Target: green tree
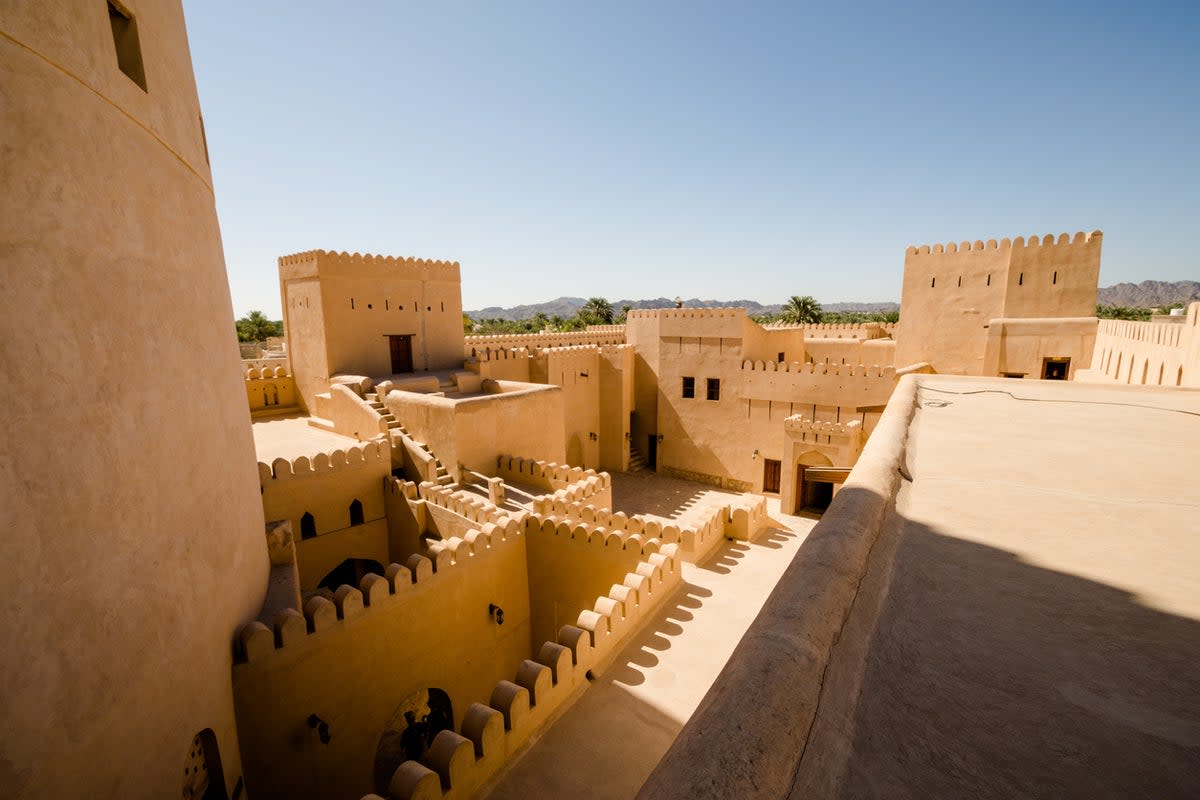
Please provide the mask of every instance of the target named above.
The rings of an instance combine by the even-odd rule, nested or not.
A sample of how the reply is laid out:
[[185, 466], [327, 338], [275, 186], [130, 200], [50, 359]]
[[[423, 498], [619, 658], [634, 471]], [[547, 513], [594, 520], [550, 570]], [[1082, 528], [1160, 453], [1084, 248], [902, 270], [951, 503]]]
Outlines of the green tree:
[[475, 324], [471, 317], [463, 312], [462, 317], [463, 330], [465, 335], [473, 335]]
[[1152, 312], [1152, 309], [1133, 308], [1120, 306], [1106, 305], [1097, 305], [1096, 317], [1103, 319], [1128, 320], [1135, 321], [1149, 321]]
[[822, 310], [820, 305], [812, 296], [791, 296], [782, 307], [780, 318], [785, 322], [791, 324], [812, 324], [822, 322]]
[[578, 312], [578, 316], [587, 324], [612, 324], [614, 317], [613, 307], [604, 297], [593, 297], [588, 299]]
[[254, 310], [236, 321], [236, 328], [239, 342], [263, 342], [269, 337], [282, 335], [282, 322], [269, 320], [262, 311]]

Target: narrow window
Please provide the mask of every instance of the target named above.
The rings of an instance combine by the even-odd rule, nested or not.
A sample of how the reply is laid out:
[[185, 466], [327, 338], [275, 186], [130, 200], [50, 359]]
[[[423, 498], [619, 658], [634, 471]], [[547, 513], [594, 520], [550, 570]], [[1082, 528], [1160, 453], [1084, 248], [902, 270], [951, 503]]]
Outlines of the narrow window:
[[351, 503], [349, 510], [350, 526], [362, 525], [364, 521], [363, 507], [360, 500], [356, 499]]
[[781, 363], [785, 361], [785, 353], [783, 352], [779, 352], [777, 356], [777, 361]]
[[441, 307], [441, 311], [445, 312], [444, 302], [441, 302], [440, 307]]
[[991, 277], [988, 273], [986, 281], [986, 285], [990, 287], [991, 281]]
[[706, 382], [707, 386], [707, 399], [713, 401], [718, 401], [720, 398], [720, 379], [716, 378], [708, 378]]
[[352, 310], [355, 309], [355, 303], [354, 298], [350, 298], [350, 306]]
[[960, 289], [962, 285], [962, 279], [961, 275], [959, 275], [957, 281], [957, 285]]
[[317, 534], [314, 517], [311, 513], [307, 512], [301, 517], [301, 539], [307, 539], [314, 538]]
[[1018, 286], [1023, 285], [1023, 272], [1019, 273], [1019, 277]]
[[1056, 285], [1057, 283], [1057, 271], [1053, 272], [1052, 284]]
[[934, 288], [936, 285], [936, 277], [935, 277], [931, 279], [931, 288]]
[[389, 302], [386, 298], [385, 301], [385, 310], [390, 310], [390, 306]]
[[682, 378], [682, 398], [695, 398], [695, 378], [686, 376]]
[[138, 85], [143, 91], [147, 91], [147, 86], [141, 52], [136, 21], [129, 12], [117, 4], [109, 0], [108, 5], [109, 16], [119, 69]]

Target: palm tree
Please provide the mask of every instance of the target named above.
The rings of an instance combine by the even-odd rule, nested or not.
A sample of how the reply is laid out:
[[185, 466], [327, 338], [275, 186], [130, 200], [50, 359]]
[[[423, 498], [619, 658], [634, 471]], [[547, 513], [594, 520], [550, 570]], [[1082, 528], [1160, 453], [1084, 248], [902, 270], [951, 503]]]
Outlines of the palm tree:
[[236, 321], [236, 326], [239, 342], [261, 342], [272, 336], [278, 336], [282, 334], [282, 324], [268, 319], [262, 311], [254, 310]]
[[592, 297], [587, 300], [577, 314], [589, 324], [612, 324], [614, 316], [613, 307], [604, 297]]
[[781, 310], [781, 321], [792, 324], [811, 324], [820, 323], [822, 316], [822, 310], [820, 304], [811, 296], [791, 296], [783, 306]]

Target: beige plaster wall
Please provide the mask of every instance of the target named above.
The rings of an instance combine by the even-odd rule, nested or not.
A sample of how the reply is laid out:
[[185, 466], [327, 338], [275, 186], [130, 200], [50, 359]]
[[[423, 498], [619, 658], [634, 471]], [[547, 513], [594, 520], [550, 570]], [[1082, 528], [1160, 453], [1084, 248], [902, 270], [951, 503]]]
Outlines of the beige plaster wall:
[[626, 343], [626, 330], [624, 325], [599, 325], [589, 327], [583, 331], [559, 332], [549, 332], [522, 334], [472, 335], [464, 337], [464, 357], [480, 357], [503, 350], [523, 349], [532, 350], [555, 347], [587, 345], [613, 345]]
[[546, 349], [535, 358], [537, 372], [545, 375], [547, 382], [562, 389], [562, 394], [565, 452], [565, 462], [573, 466], [594, 469], [600, 468], [600, 386], [601, 380], [599, 351], [594, 346]]
[[490, 474], [502, 453], [521, 452], [532, 458], [558, 462], [565, 461], [566, 450], [562, 388], [554, 386], [488, 381], [484, 391], [494, 392], [477, 397], [459, 399], [397, 391], [390, 392], [385, 401], [388, 409], [406, 428], [415, 439], [426, 443], [455, 479], [459, 480], [459, 465], [463, 464], [473, 471]]
[[1067, 378], [1073, 381], [1078, 370], [1089, 368], [1096, 339], [1097, 321], [1095, 317], [1040, 319], [1027, 320], [1009, 319], [992, 320], [989, 326], [984, 371], [989, 377], [1023, 372], [1027, 378], [1038, 379], [1042, 378], [1044, 358], [1067, 358], [1071, 360]]
[[523, 382], [530, 382], [530, 354], [528, 350], [522, 349], [504, 350], [481, 354], [477, 358], [476, 367], [480, 376], [485, 379], [504, 380]]
[[[44, 798], [80, 795], [129, 798], [179, 797], [192, 737], [209, 727], [215, 734], [228, 791], [241, 775], [230, 682], [232, 636], [241, 623], [255, 617], [264, 597], [269, 569], [261, 505], [254, 491], [255, 453], [181, 3], [126, 0], [138, 26], [147, 91], [120, 71], [105, 3], [18, 0], [0, 5], [0, 176], [0, 239], [4, 291], [0, 293], [0, 347], [7, 428], [0, 454], [0, 577], [6, 587], [5, 622], [0, 628], [0, 791], [7, 798]], [[86, 397], [58, 403], [47, 367], [65, 372]], [[149, 337], [135, 322], [166, 315], [172, 320]]]
[[[397, 590], [369, 596], [367, 608], [331, 613], [309, 634], [301, 623], [298, 635], [281, 647], [233, 668], [238, 717], [246, 763], [247, 784], [253, 796], [303, 798], [357, 797], [373, 790], [373, 767], [378, 740], [400, 704], [414, 691], [439, 687], [451, 697], [456, 730], [471, 702], [487, 702], [497, 681], [508, 678], [520, 662], [531, 655], [529, 593], [525, 564], [525, 539], [514, 524], [508, 538], [492, 537], [490, 546], [452, 565], [446, 558], [435, 575], [426, 559], [415, 562], [424, 573], [415, 581], [407, 568], [399, 567]], [[329, 723], [331, 740], [323, 745], [305, 720], [313, 712]], [[504, 608], [504, 625], [496, 625], [487, 611], [491, 602]]]

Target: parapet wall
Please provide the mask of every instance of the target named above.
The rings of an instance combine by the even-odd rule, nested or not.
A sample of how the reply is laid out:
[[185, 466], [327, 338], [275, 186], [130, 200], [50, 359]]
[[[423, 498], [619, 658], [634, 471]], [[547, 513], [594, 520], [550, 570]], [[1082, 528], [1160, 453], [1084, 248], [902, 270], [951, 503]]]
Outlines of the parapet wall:
[[606, 496], [611, 505], [611, 477], [608, 473], [540, 460], [528, 459], [516, 456], [502, 455], [497, 458], [497, 476], [506, 480], [548, 489], [561, 499], [569, 499], [574, 502], [597, 496]]
[[808, 436], [843, 437], [854, 437], [862, 435], [862, 422], [855, 420], [845, 423], [817, 421], [807, 418], [802, 415], [794, 415], [785, 418], [784, 425], [785, 431], [798, 435], [804, 438]]
[[1194, 387], [1200, 386], [1200, 303], [1191, 303], [1183, 323], [1148, 322], [1105, 320], [1099, 322], [1091, 369], [1078, 372], [1077, 380], [1093, 382], [1111, 382], [1139, 385]]
[[885, 405], [893, 390], [896, 380], [896, 370], [893, 366], [837, 364], [825, 362], [814, 363], [757, 361], [744, 361], [741, 368], [742, 394], [746, 399], [812, 404], [850, 408], [865, 408]]
[[953, 242], [931, 245], [909, 246], [906, 250], [906, 255], [935, 255], [945, 253], [967, 252], [976, 251], [1018, 249], [1022, 248], [1064, 246], [1084, 244], [1101, 237], [1103, 232], [1097, 230], [1089, 233], [1077, 231], [1073, 236], [1067, 233], [1055, 234], [1047, 234], [1039, 239], [1037, 235], [1030, 236], [1027, 241], [1023, 236], [1012, 240], [1005, 238], [1000, 240], [990, 239], [985, 242], [981, 240], [965, 241], [957, 244]]
[[312, 457], [300, 456], [293, 459], [277, 458], [269, 465], [264, 462], [258, 462], [260, 482], [266, 487], [270, 481], [282, 481], [319, 476], [324, 474], [366, 467], [384, 462], [391, 464], [390, 445], [385, 439], [364, 442], [360, 445], [318, 454]]
[[455, 261], [431, 260], [408, 257], [398, 257], [320, 250], [311, 250], [279, 257], [278, 262], [282, 277], [287, 278], [308, 274], [335, 275], [339, 274], [363, 276], [376, 272], [392, 275], [399, 273], [414, 280], [440, 280], [457, 282], [461, 280], [459, 263]]
[[723, 307], [719, 308], [679, 308], [630, 310], [627, 314], [627, 319], [658, 319], [662, 320], [683, 319], [739, 319], [746, 316], [745, 308], [740, 307]]
[[611, 325], [607, 326], [593, 326], [583, 331], [519, 334], [471, 335], [464, 338], [464, 356], [480, 358], [482, 354], [504, 349], [509, 350], [520, 348], [532, 351], [555, 347], [578, 345], [612, 345], [625, 343], [625, 325]]

